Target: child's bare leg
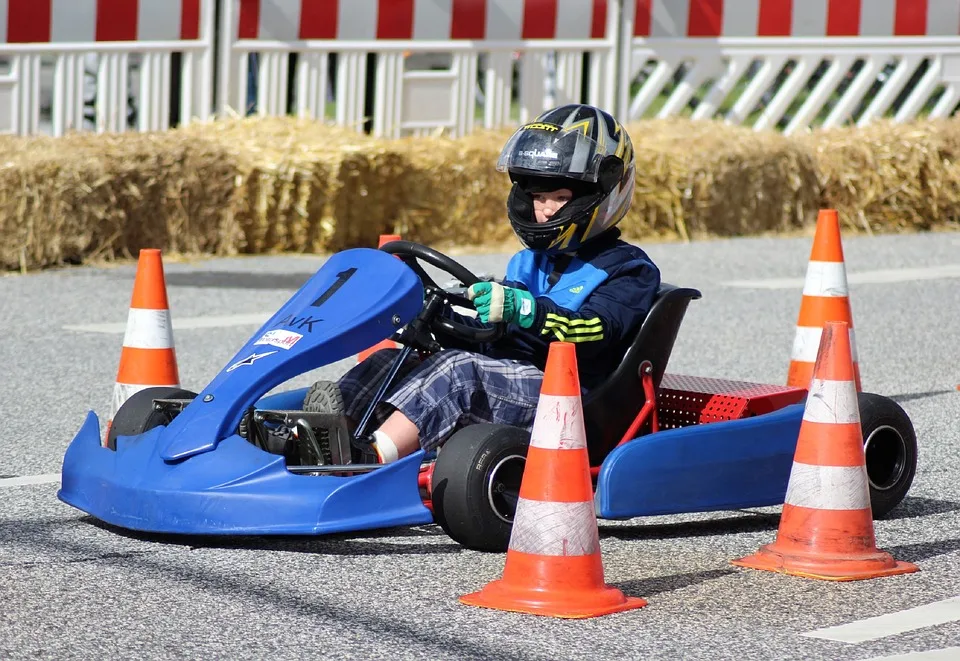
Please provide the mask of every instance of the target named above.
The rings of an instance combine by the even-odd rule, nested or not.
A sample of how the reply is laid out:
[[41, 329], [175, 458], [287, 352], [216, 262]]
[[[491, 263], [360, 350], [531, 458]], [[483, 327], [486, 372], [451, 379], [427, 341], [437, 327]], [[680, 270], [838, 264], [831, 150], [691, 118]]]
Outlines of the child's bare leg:
[[395, 410], [379, 428], [374, 434], [378, 452], [386, 463], [407, 456], [420, 448], [419, 439], [419, 431], [416, 425], [411, 421], [399, 410]]

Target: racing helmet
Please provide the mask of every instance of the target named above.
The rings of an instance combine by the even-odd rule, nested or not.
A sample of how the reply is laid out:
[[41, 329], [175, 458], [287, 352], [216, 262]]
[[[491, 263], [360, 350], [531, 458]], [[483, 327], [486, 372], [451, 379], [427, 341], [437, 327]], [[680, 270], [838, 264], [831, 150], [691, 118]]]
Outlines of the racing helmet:
[[[529, 249], [552, 254], [574, 252], [583, 244], [617, 225], [630, 207], [635, 185], [635, 161], [632, 143], [625, 129], [608, 113], [591, 105], [569, 104], [546, 111], [531, 122], [520, 127], [505, 144], [497, 163], [497, 171], [508, 172], [513, 183], [507, 202], [508, 218], [521, 243]], [[556, 212], [548, 222], [537, 223], [534, 216], [533, 194], [567, 188], [573, 192], [573, 198]]]

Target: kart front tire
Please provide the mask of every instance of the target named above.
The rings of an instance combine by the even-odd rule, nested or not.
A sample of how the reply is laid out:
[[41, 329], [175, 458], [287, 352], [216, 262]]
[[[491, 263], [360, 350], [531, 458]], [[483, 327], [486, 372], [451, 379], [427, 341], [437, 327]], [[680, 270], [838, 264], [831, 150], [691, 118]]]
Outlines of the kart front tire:
[[169, 424], [174, 417], [162, 411], [156, 410], [153, 405], [154, 399], [195, 399], [197, 393], [176, 387], [166, 386], [158, 386], [142, 389], [131, 396], [121, 405], [112, 421], [107, 438], [107, 447], [116, 451], [116, 441], [119, 436], [129, 436], [138, 435], [156, 427]]
[[916, 434], [910, 418], [895, 401], [877, 394], [860, 392], [858, 396], [861, 429], [864, 441], [865, 461], [868, 478], [872, 513], [875, 519], [883, 518], [903, 500], [912, 484], [916, 471], [918, 452]]
[[431, 499], [435, 520], [450, 537], [466, 548], [479, 551], [504, 552], [508, 547], [530, 436], [528, 431], [507, 425], [477, 424], [461, 429], [448, 439], [438, 453], [433, 473]]

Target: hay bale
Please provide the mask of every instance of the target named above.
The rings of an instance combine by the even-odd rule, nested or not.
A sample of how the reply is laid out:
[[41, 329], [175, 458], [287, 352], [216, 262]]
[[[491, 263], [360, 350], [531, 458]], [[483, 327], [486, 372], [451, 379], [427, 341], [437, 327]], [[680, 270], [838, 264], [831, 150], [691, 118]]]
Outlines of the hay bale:
[[141, 247], [158, 246], [174, 251], [218, 253], [229, 239], [218, 209], [231, 195], [230, 165], [223, 155], [205, 145], [179, 139], [175, 133], [106, 135], [74, 134], [59, 138], [46, 137], [6, 138], [0, 144], [0, 230], [7, 237], [0, 252], [0, 263], [5, 268], [27, 269], [90, 259], [134, 256]]
[[236, 120], [223, 120], [194, 125], [186, 129], [232, 153], [237, 166], [235, 195], [227, 212], [233, 216], [242, 234], [240, 249], [250, 253], [302, 251], [312, 252], [335, 251], [350, 247], [376, 245], [379, 234], [391, 232], [404, 198], [402, 184], [407, 168], [405, 157], [389, 142], [376, 140], [352, 130], [315, 121], [286, 117], [252, 117]]
[[[621, 224], [625, 235], [635, 239], [715, 235], [727, 236], [800, 227], [814, 219], [820, 194], [812, 154], [777, 133], [761, 133], [716, 122], [693, 122], [676, 119], [643, 121], [627, 126], [635, 147], [637, 161], [636, 188], [632, 209]], [[513, 129], [478, 133], [462, 138], [408, 138], [400, 141], [416, 176], [408, 179], [406, 203], [398, 227], [407, 237], [426, 242], [449, 240], [471, 245], [504, 243], [514, 236], [505, 219], [505, 205], [510, 183], [506, 175], [495, 170], [496, 159]]]
[[626, 235], [638, 238], [654, 235], [661, 237], [729, 236], [796, 229], [815, 219], [820, 193], [815, 161], [810, 151], [778, 133], [761, 132], [716, 121], [693, 121], [682, 119], [636, 121], [627, 127], [635, 148], [637, 161], [636, 190], [632, 207], [622, 224]]
[[820, 184], [823, 190], [823, 206], [837, 209], [846, 228], [858, 231], [886, 231], [927, 230], [960, 222], [960, 117], [951, 119], [921, 120], [900, 124], [887, 120], [874, 122], [862, 128], [848, 127], [816, 131], [797, 137], [796, 141], [810, 149], [816, 158]]
[[[494, 169], [498, 154], [514, 128], [480, 132], [458, 139], [439, 137], [378, 140], [352, 130], [294, 118], [250, 118], [213, 120], [161, 133], [73, 134], [61, 138], [0, 136], [0, 265], [5, 269], [28, 269], [98, 258], [134, 257], [141, 247], [158, 247], [168, 252], [215, 254], [335, 251], [350, 247], [375, 245], [379, 234], [396, 232], [411, 240], [437, 245], [499, 246], [516, 240], [504, 216], [510, 178]], [[633, 239], [742, 235], [803, 229], [813, 224], [818, 208], [836, 207], [850, 227], [889, 230], [926, 229], [960, 222], [960, 118], [898, 125], [883, 121], [862, 129], [850, 127], [792, 137], [709, 121], [645, 120], [628, 125], [638, 158], [634, 204], [620, 227]]]
[[192, 124], [179, 130], [185, 135], [210, 142], [231, 155], [235, 167], [233, 197], [223, 212], [231, 217], [240, 233], [236, 249], [249, 253], [325, 250], [336, 230], [331, 213], [339, 188], [342, 153], [356, 146], [371, 144], [373, 140], [354, 131], [318, 122], [287, 117], [249, 117]]
[[506, 217], [506, 201], [510, 186], [509, 176], [496, 170], [497, 157], [512, 131], [482, 131], [457, 139], [445, 137], [405, 138], [398, 141], [397, 149], [402, 152], [409, 164], [403, 186], [403, 205], [396, 222], [397, 231], [412, 240], [425, 243], [452, 242], [471, 245], [494, 244], [510, 239], [513, 235]]

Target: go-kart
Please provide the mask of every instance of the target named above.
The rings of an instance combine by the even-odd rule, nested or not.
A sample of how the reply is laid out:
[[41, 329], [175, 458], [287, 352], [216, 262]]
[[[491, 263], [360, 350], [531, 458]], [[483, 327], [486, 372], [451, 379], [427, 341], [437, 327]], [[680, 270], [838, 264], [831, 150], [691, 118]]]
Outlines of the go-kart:
[[[105, 440], [96, 414], [91, 411], [65, 453], [59, 499], [111, 525], [144, 532], [223, 535], [311, 535], [437, 522], [455, 541], [471, 549], [501, 551], [508, 546], [530, 432], [504, 425], [476, 424], [461, 428], [436, 452], [418, 452], [387, 465], [361, 463], [352, 440], [369, 431], [374, 408], [388, 390], [402, 361], [413, 352], [440, 351], [439, 336], [479, 343], [496, 341], [507, 330], [503, 324], [471, 326], [443, 312], [452, 307], [471, 308], [462, 288], [481, 280], [455, 260], [421, 244], [395, 240], [378, 250], [358, 248], [335, 254], [259, 329], [200, 393], [174, 388], [149, 388], [132, 395], [117, 412]], [[783, 503], [808, 391], [799, 388], [668, 374], [664, 373], [688, 304], [702, 296], [698, 290], [663, 284], [645, 320], [622, 349], [622, 361], [609, 377], [582, 397], [597, 516], [606, 519], [769, 506]], [[917, 458], [916, 435], [907, 414], [893, 400], [871, 393], [860, 393], [859, 402], [873, 515], [880, 518], [901, 502], [913, 482]], [[356, 354], [389, 337], [401, 344], [396, 360], [362, 419], [352, 429], [337, 409], [337, 390], [327, 383], [283, 391], [282, 384], [297, 376]], [[451, 275], [460, 287], [440, 287], [423, 268], [423, 263]]]

